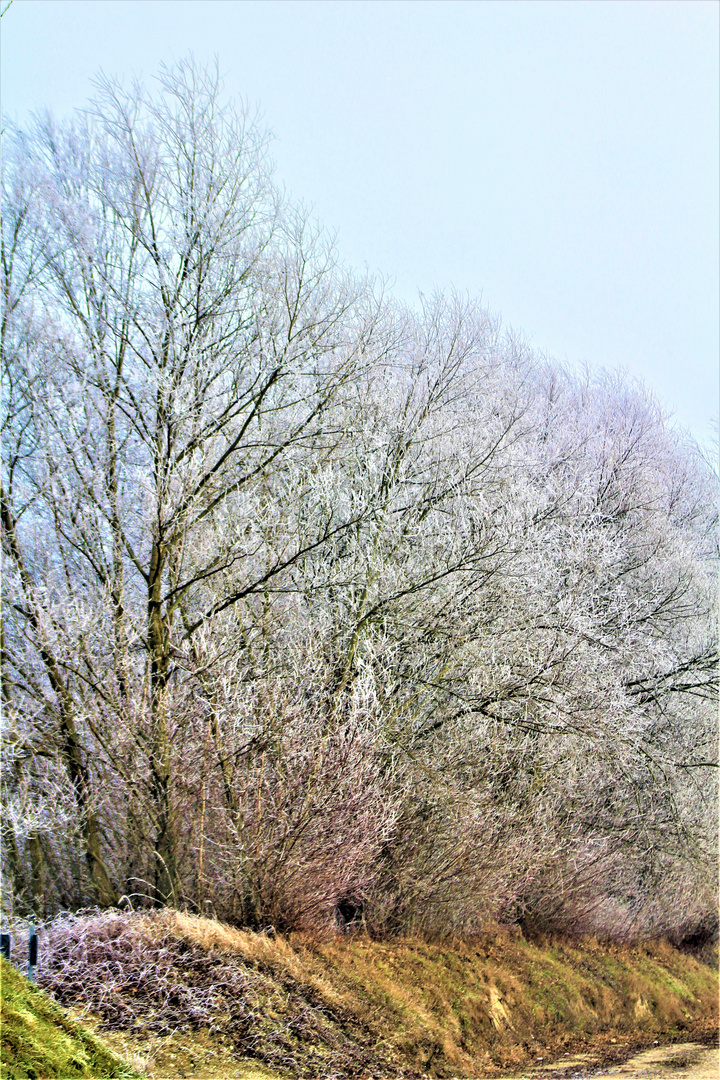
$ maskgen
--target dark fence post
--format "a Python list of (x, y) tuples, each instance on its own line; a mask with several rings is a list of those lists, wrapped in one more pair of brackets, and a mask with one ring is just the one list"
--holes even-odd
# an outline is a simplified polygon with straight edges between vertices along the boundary
[(8, 961), (10, 961), (11, 945), (11, 935), (8, 933), (2, 933), (0, 936), (0, 954)]
[(38, 959), (38, 941), (37, 934), (33, 925), (31, 924), (29, 929), (28, 950), (28, 981), (34, 982), (34, 970), (37, 965)]

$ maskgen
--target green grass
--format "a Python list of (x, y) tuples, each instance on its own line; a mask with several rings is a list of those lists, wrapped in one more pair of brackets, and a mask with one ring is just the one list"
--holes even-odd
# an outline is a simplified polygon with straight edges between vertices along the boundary
[(0, 958), (0, 1077), (4, 1080), (38, 1080), (68, 1078), (128, 1078), (140, 1075), (118, 1057), (95, 1036), (69, 1017), (66, 1011), (41, 990), (31, 984), (10, 964)]

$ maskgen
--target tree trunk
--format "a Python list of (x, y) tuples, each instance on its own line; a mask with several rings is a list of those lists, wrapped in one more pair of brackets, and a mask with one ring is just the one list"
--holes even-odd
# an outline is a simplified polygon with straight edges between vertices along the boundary
[(171, 802), (171, 761), (167, 706), (170, 663), (169, 652), (169, 632), (162, 614), (162, 581), (164, 565), (164, 553), (160, 543), (155, 543), (152, 550), (148, 605), (148, 640), (150, 656), (151, 736), (151, 789), (157, 824), (157, 830), (154, 843), (155, 869), (154, 877), (155, 899), (158, 904), (177, 903), (176, 831)]
[(117, 902), (117, 896), (102, 858), (99, 827), (92, 803), (92, 788), (90, 775), (84, 760), (75, 724), (73, 702), (54, 655), (46, 643), (42, 628), (42, 621), (34, 599), (33, 583), (25, 568), (17, 537), (14, 520), (3, 492), (2, 505), (2, 523), (8, 547), (20, 574), (28, 606), (27, 617), (37, 637), (41, 656), (49, 682), (56, 698), (62, 744), (62, 751), (81, 815), (81, 828), (89, 874), (100, 906), (114, 906)]
[(45, 895), (43, 865), (43, 852), (38, 833), (34, 831), (27, 837), (27, 844), (30, 858), (31, 874), (31, 899), (30, 906), (32, 915), (37, 919), (42, 919), (45, 914)]

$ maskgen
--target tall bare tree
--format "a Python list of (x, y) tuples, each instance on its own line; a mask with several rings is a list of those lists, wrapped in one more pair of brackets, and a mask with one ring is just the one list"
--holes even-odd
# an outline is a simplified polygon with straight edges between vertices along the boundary
[[(271, 181), (264, 134), (245, 113), (221, 104), (218, 77), (186, 62), (160, 73), (158, 93), (103, 80), (92, 110), (65, 128), (46, 118), (27, 136), (18, 136), (10, 160), (3, 250), (8, 328), (3, 327), (8, 400), (3, 511), (5, 551), (18, 577), (17, 615), (36, 648), (47, 703), (61, 719), (63, 752), (83, 817), (86, 851), (100, 902), (115, 899), (100, 857), (86, 757), (75, 727), (78, 700), (94, 695), (86, 716), (98, 745), (107, 740), (108, 725), (119, 719), (147, 749), (157, 897), (177, 899), (177, 828), (173, 813), (168, 693), (176, 661), (191, 650), (193, 635), (217, 615), (280, 577), (308, 549), (320, 547), (351, 523), (330, 511), (300, 546), (286, 535), (269, 563), (259, 551), (269, 489), (339, 436), (325, 431), (324, 418), (372, 346), (374, 301), (368, 289), (337, 270), (331, 247), (302, 214), (284, 205)], [(68, 611), (84, 604), (96, 617), (72, 623)], [(147, 731), (137, 713), (147, 707)]]

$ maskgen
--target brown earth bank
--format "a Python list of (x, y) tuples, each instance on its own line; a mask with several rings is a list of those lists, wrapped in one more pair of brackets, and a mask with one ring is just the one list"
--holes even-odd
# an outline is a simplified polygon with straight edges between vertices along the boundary
[(373, 941), (359, 934), (320, 942), (301, 937), (255, 934), (177, 911), (139, 914), (115, 912), (64, 917), (43, 928), (41, 985), (95, 1028), (110, 1045), (149, 1077), (243, 1078), (247, 1080), (275, 1077), (479, 1077), (541, 1074), (536, 1070), (585, 1069), (619, 1065), (632, 1051), (662, 1043), (705, 1044), (718, 1036), (718, 979), (716, 967), (660, 941), (632, 947), (556, 938), (528, 940), (515, 930), (497, 928), (469, 940), (432, 943), (415, 939)]

